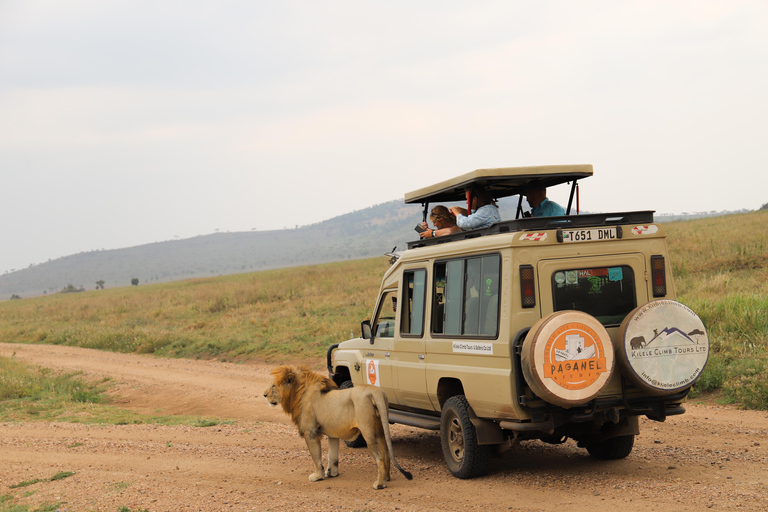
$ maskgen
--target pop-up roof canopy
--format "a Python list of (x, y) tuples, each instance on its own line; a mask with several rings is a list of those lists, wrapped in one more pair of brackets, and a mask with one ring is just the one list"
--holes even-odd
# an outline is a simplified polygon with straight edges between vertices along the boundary
[(479, 169), (457, 177), (405, 194), (405, 204), (461, 201), (465, 199), (465, 191), (474, 183), (482, 184), (490, 193), (496, 199), (509, 196), (523, 194), (528, 185), (534, 183), (548, 187), (568, 182), (573, 182), (593, 175), (593, 167), (591, 164), (559, 165)]

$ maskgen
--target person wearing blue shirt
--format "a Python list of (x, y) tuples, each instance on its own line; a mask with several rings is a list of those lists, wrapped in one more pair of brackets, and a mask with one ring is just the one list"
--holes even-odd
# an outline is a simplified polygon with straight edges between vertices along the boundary
[(564, 216), (566, 211), (557, 203), (548, 199), (546, 196), (546, 187), (532, 185), (528, 187), (525, 192), (526, 199), (532, 208), (532, 212), (531, 213), (533, 217), (560, 216)]
[(479, 229), (489, 227), (495, 223), (501, 222), (501, 218), (498, 209), (492, 197), (484, 187), (476, 184), (467, 192), (467, 197), (470, 202), (472, 212), (469, 216), (466, 209), (458, 207), (451, 207), (450, 211), (456, 218), (456, 225), (463, 230)]

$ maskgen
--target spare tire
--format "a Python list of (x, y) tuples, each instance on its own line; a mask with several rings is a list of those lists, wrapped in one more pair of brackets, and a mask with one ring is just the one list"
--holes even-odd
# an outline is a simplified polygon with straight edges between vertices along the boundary
[(633, 310), (622, 322), (619, 333), (620, 339), (617, 348), (617, 355), (624, 374), (632, 384), (652, 394), (663, 395), (680, 391), (693, 385), (700, 376), (707, 362), (709, 353), (709, 342), (705, 327), (700, 319), (690, 308), (676, 301), (664, 299), (647, 303)]
[(524, 341), (521, 354), (522, 370), (528, 384), (535, 394), (547, 402), (567, 408), (583, 404), (597, 396), (611, 378), (614, 366), (614, 351), (610, 336), (600, 322), (589, 314), (577, 311), (561, 311), (549, 315), (541, 319), (531, 328)]

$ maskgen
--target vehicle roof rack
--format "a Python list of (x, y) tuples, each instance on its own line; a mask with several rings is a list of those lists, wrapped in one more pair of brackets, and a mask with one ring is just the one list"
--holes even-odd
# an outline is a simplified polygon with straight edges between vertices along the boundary
[(562, 183), (572, 183), (566, 214), (570, 214), (574, 196), (577, 192), (579, 180), (593, 175), (593, 168), (591, 164), (575, 164), (571, 165), (556, 165), (481, 169), (405, 194), (405, 204), (421, 203), (423, 208), (423, 219), (426, 223), (430, 203), (460, 201), (466, 198), (465, 193), (474, 184), (481, 184), (494, 199), (515, 195), (519, 195), (516, 218), (522, 217), (522, 201), (527, 187), (533, 183), (547, 188)]
[(435, 245), (457, 241), (466, 240), (491, 235), (517, 232), (559, 229), (573, 229), (589, 227), (614, 226), (629, 224), (646, 224), (654, 222), (654, 210), (638, 211), (549, 217), (531, 217), (499, 222), (487, 228), (466, 231), (434, 238), (419, 239), (407, 243), (408, 249)]
[(405, 204), (463, 201), (465, 197), (465, 191), (475, 183), (482, 184), (490, 193), (496, 199), (509, 196), (523, 194), (527, 186), (533, 182), (548, 187), (589, 177), (593, 175), (593, 166), (589, 164), (579, 164), (575, 165), (557, 165), (479, 169), (454, 178), (425, 187), (405, 194)]

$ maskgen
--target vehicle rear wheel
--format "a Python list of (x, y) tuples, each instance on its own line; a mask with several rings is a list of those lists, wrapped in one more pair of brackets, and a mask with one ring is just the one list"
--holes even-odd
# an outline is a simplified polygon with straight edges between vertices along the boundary
[[(360, 448), (367, 447), (367, 444), (365, 440), (362, 435), (357, 435), (359, 436), (352, 441), (344, 441), (347, 446), (351, 448)], [(346, 389), (350, 388), (354, 386), (353, 382), (351, 380), (347, 380), (341, 384), (340, 389)]]
[(586, 448), (591, 457), (602, 460), (616, 460), (625, 458), (630, 454), (633, 448), (635, 435), (624, 435), (610, 438), (602, 442), (589, 445)]
[(470, 419), (469, 405), (463, 394), (449, 398), (445, 403), (442, 412), (440, 433), (442, 450), (445, 462), (450, 472), (457, 478), (468, 479), (484, 475), (488, 470), (490, 458), (490, 447), (486, 445), (478, 445), (476, 431)]

